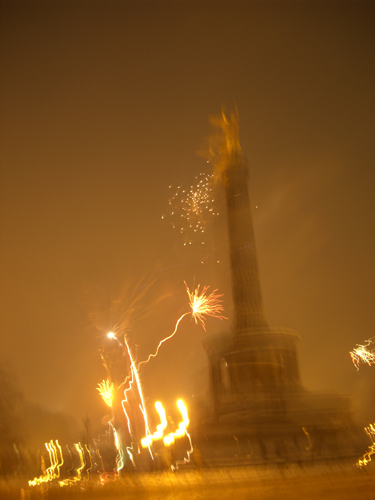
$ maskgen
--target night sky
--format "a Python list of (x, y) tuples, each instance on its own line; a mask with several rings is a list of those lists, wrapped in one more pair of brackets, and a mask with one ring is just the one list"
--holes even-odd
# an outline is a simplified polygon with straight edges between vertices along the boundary
[(249, 184), (265, 310), (269, 325), (295, 329), (300, 335), (300, 367), (303, 384), (310, 389), (353, 393), (355, 410), (375, 418), (375, 368), (364, 367), (357, 373), (347, 352), (375, 334), (375, 208), (374, 87), (375, 81), (374, 2), (325, 2), (112, 1), (98, 2), (1, 2), (1, 359), (9, 361), (27, 398), (51, 410), (100, 419), (107, 411), (95, 388), (106, 376), (98, 353), (106, 331), (112, 328), (113, 317), (128, 309), (135, 296), (142, 316), (129, 317), (128, 334), (140, 358), (154, 349), (158, 341), (172, 332), (177, 318), (189, 309), (183, 283), (217, 286), (224, 294), (229, 321), (207, 320), (207, 332), (185, 317), (177, 334), (144, 372), (144, 390), (151, 403), (159, 396), (168, 407), (179, 397), (205, 387), (206, 356), (201, 342), (208, 334), (231, 328), (229, 268), (225, 248), (225, 216), (221, 214), (209, 228), (204, 253), (197, 241), (186, 248), (179, 232), (163, 219), (173, 187), (191, 184), (198, 173), (210, 171), (205, 159), (197, 154), (211, 130), (208, 116), (220, 113), (222, 104), (240, 111), (240, 141), (250, 166)]

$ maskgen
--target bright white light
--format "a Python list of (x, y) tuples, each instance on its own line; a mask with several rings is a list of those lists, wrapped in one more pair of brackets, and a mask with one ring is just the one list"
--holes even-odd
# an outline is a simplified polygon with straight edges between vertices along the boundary
[(107, 334), (108, 338), (115, 338), (115, 334), (112, 332), (110, 332)]

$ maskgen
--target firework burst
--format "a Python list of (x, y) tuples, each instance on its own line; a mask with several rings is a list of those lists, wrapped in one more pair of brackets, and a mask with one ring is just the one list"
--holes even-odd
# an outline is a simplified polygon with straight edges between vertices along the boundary
[(109, 380), (107, 379), (98, 384), (97, 390), (98, 390), (100, 395), (106, 404), (110, 407), (112, 407), (114, 394), (114, 384), (109, 382)]
[(370, 366), (375, 363), (375, 349), (369, 350), (368, 347), (374, 343), (374, 337), (366, 341), (365, 345), (359, 345), (350, 352), (351, 357), (354, 365), (355, 365), (358, 371), (361, 363), (365, 363)]
[[(194, 183), (188, 188), (179, 185), (169, 200), (169, 204), (170, 208), (167, 214), (162, 214), (162, 219), (170, 221), (173, 228), (180, 232), (183, 237), (185, 246), (193, 243), (199, 240), (201, 244), (205, 244), (205, 240), (204, 236), (213, 217), (219, 215), (214, 206), (215, 199), (213, 193), (213, 174), (202, 173), (195, 177)], [(172, 185), (168, 187), (172, 190)]]
[(209, 294), (208, 293), (209, 286), (204, 286), (200, 293), (200, 285), (192, 292), (184, 281), (189, 300), (189, 304), (191, 308), (191, 313), (196, 324), (200, 323), (206, 332), (205, 317), (208, 316), (220, 319), (228, 319), (222, 315), (224, 311), (221, 298), (223, 294), (217, 294), (217, 288)]
[(223, 294), (216, 294), (217, 290), (215, 290), (209, 294), (207, 293), (210, 286), (204, 286), (200, 293), (200, 285), (192, 292), (184, 281), (189, 300), (189, 305), (191, 310), (181, 315), (177, 321), (174, 330), (172, 334), (160, 341), (154, 354), (150, 354), (147, 359), (139, 363), (138, 368), (143, 364), (147, 363), (152, 357), (156, 357), (162, 344), (173, 337), (176, 333), (181, 320), (187, 315), (191, 314), (196, 324), (201, 324), (204, 330), (206, 331), (205, 322), (205, 317), (208, 316), (222, 320), (227, 318), (221, 314), (224, 310), (221, 298)]

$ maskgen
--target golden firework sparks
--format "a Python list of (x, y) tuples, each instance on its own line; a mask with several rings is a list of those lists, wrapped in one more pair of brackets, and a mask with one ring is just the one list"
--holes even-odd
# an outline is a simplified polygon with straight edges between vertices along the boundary
[[(129, 434), (132, 435), (132, 428), (131, 419), (127, 411), (128, 399), (128, 392), (134, 389), (139, 397), (140, 401), (139, 407), (144, 419), (146, 437), (142, 441), (142, 446), (148, 447), (152, 458), (153, 458), (151, 447), (152, 441), (163, 437), (163, 433), (167, 423), (161, 403), (157, 403), (156, 407), (160, 417), (161, 423), (154, 434), (150, 434), (147, 411), (139, 372), (139, 368), (143, 363), (147, 363), (151, 358), (157, 356), (160, 346), (169, 339), (173, 337), (177, 331), (179, 325), (184, 317), (191, 314), (196, 324), (200, 323), (205, 331), (206, 329), (205, 322), (206, 316), (215, 317), (221, 319), (227, 319), (222, 315), (223, 309), (221, 295), (217, 294), (217, 289), (208, 294), (209, 286), (204, 286), (201, 291), (200, 285), (192, 292), (185, 282), (186, 291), (188, 295), (190, 310), (181, 315), (177, 321), (174, 330), (172, 334), (160, 341), (154, 354), (150, 354), (146, 360), (137, 363), (133, 355), (125, 335), (124, 336), (124, 352), (127, 353), (130, 363), (130, 373), (117, 389), (126, 384), (126, 388), (124, 391), (124, 398), (121, 403), (128, 425)], [(180, 400), (178, 406), (183, 416), (183, 419), (176, 432), (166, 436), (166, 443), (172, 443), (174, 438), (187, 434), (191, 446), (190, 437), (186, 431), (186, 428), (189, 422), (186, 408)], [(97, 389), (108, 406), (112, 406), (113, 403), (114, 385), (107, 380), (99, 383)], [(120, 343), (116, 335), (112, 332), (107, 336)], [(123, 455), (118, 463), (117, 472), (123, 465)], [(130, 458), (133, 461), (129, 448), (126, 448)]]
[(109, 380), (107, 379), (98, 384), (97, 390), (98, 390), (100, 395), (103, 399), (106, 404), (110, 407), (112, 407), (114, 395), (114, 384), (109, 382)]
[(146, 360), (142, 361), (138, 364), (138, 368), (143, 364), (148, 362), (152, 357), (156, 357), (162, 344), (173, 337), (176, 333), (181, 320), (187, 315), (191, 314), (196, 324), (200, 323), (206, 332), (205, 320), (205, 316), (210, 316), (222, 320), (227, 318), (221, 314), (224, 310), (221, 298), (224, 294), (217, 294), (217, 288), (209, 294), (207, 293), (210, 286), (204, 286), (200, 293), (200, 284), (192, 293), (186, 283), (184, 282), (189, 299), (189, 303), (191, 311), (182, 314), (176, 323), (175, 328), (172, 334), (160, 341), (154, 354), (150, 354)]
[[(213, 174), (200, 173), (195, 179), (193, 183), (189, 188), (182, 186), (178, 186), (174, 193), (169, 199), (169, 204), (170, 208), (167, 214), (162, 214), (162, 219), (169, 220), (173, 228), (179, 231), (183, 237), (185, 246), (197, 241), (205, 245), (204, 234), (213, 216), (219, 215), (214, 206), (215, 199), (213, 193)], [(172, 185), (168, 187), (172, 190)]]
[(373, 342), (374, 337), (366, 341), (365, 345), (361, 345), (357, 344), (357, 347), (350, 352), (350, 355), (354, 364), (358, 370), (361, 362), (370, 365), (375, 364), (375, 349), (369, 350), (368, 348)]
[(224, 310), (221, 298), (224, 294), (217, 294), (217, 288), (209, 294), (208, 293), (209, 286), (204, 286), (200, 293), (200, 285), (193, 291), (191, 292), (185, 281), (186, 290), (189, 298), (189, 304), (191, 308), (192, 314), (196, 324), (200, 323), (206, 332), (205, 319), (206, 316), (214, 317), (222, 320), (227, 318), (221, 314)]

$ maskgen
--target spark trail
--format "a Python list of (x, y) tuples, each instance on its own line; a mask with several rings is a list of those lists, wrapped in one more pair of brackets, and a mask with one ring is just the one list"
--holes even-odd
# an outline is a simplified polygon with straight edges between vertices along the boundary
[[(201, 290), (200, 285), (194, 290), (190, 290), (185, 281), (184, 283), (189, 300), (189, 310), (180, 316), (171, 335), (160, 341), (154, 354), (150, 354), (146, 360), (137, 363), (134, 357), (125, 334), (123, 342), (120, 342), (113, 330), (107, 334), (108, 338), (116, 342), (122, 347), (124, 356), (128, 358), (130, 367), (128, 374), (120, 384), (116, 383), (117, 391), (126, 384), (121, 403), (122, 409), (126, 418), (129, 436), (137, 435), (136, 422), (132, 423), (134, 415), (128, 413), (128, 405), (132, 404), (134, 412), (134, 402), (128, 400), (128, 395), (133, 394), (138, 400), (138, 406), (143, 417), (146, 436), (143, 441), (144, 445), (148, 448), (152, 459), (153, 455), (151, 448), (152, 441), (161, 437), (166, 426), (165, 412), (163, 417), (162, 407), (158, 405), (157, 410), (161, 419), (161, 424), (154, 435), (150, 433), (147, 411), (139, 371), (141, 365), (148, 362), (152, 357), (156, 357), (162, 344), (171, 338), (176, 334), (180, 323), (185, 316), (191, 315), (197, 325), (199, 324), (206, 330), (205, 320), (207, 316), (221, 319), (228, 319), (223, 316), (222, 294), (218, 294), (216, 289), (209, 294), (209, 286), (204, 286)], [(97, 390), (107, 405), (113, 408), (114, 391), (114, 383), (107, 379), (98, 384)], [(186, 430), (189, 421), (186, 410), (178, 405), (183, 416), (183, 428), (179, 427), (177, 431), (166, 437), (165, 446), (173, 443), (174, 437), (179, 437), (186, 434), (189, 440), (191, 449), (188, 456), (192, 450), (190, 437)], [(117, 472), (123, 468), (124, 462), (123, 448), (127, 450), (130, 460), (134, 463), (132, 454), (129, 446), (123, 446), (115, 428), (110, 420), (109, 424), (113, 427), (116, 444), (118, 451)], [(107, 365), (104, 351), (100, 354), (112, 380), (112, 374)]]
[[(145, 426), (146, 436), (150, 433), (148, 424), (148, 420), (146, 410), (146, 406), (144, 400), (142, 388), (140, 381), (139, 373), (137, 368), (129, 346), (127, 342), (125, 336), (124, 339), (127, 349), (130, 361), (131, 361), (131, 370), (137, 385), (138, 393), (141, 401), (140, 408), (143, 414), (145, 422)], [(129, 388), (128, 391), (130, 389), (130, 385), (129, 384)], [(124, 395), (127, 391), (127, 389), (124, 393)]]
[[(126, 410), (127, 396), (127, 392), (131, 390), (135, 381), (141, 403), (139, 405), (144, 420), (146, 437), (143, 440), (144, 445), (148, 447), (151, 457), (153, 458), (151, 447), (152, 441), (158, 438), (159, 434), (162, 433), (166, 425), (162, 410), (162, 406), (158, 405), (157, 410), (161, 419), (161, 426), (153, 436), (149, 429), (147, 412), (140, 380), (139, 369), (141, 365), (148, 362), (152, 357), (156, 357), (162, 344), (174, 336), (182, 319), (187, 315), (191, 314), (196, 324), (201, 324), (206, 331), (205, 320), (206, 315), (220, 319), (227, 319), (222, 314), (224, 311), (221, 298), (223, 294), (217, 294), (216, 288), (213, 292), (208, 293), (209, 286), (204, 286), (200, 292), (200, 285), (192, 292), (184, 281), (189, 300), (190, 310), (180, 316), (176, 323), (175, 329), (172, 334), (162, 340), (158, 345), (155, 353), (148, 356), (147, 360), (142, 361), (136, 366), (132, 353), (124, 335), (124, 341), (130, 361), (130, 368), (131, 376), (128, 387), (124, 392), (124, 398), (121, 403), (125, 416), (127, 420), (129, 433), (132, 434), (131, 424), (131, 420)], [(189, 422), (186, 409), (180, 400), (178, 406), (184, 418), (182, 424), (184, 426), (174, 433), (167, 437), (166, 445), (172, 443), (175, 436), (187, 435), (191, 445), (190, 437), (186, 430), (186, 428)], [(129, 379), (127, 377), (125, 384)]]
[(138, 365), (138, 369), (143, 364), (147, 363), (151, 358), (156, 357), (162, 344), (173, 337), (176, 333), (181, 320), (187, 315), (191, 314), (196, 324), (200, 324), (206, 332), (205, 316), (208, 316), (223, 320), (228, 318), (222, 315), (224, 311), (221, 298), (223, 294), (217, 294), (217, 288), (209, 294), (208, 293), (209, 286), (204, 286), (200, 293), (200, 284), (194, 291), (190, 291), (188, 285), (184, 282), (189, 299), (190, 310), (180, 316), (176, 323), (175, 328), (172, 334), (160, 341), (154, 354), (150, 354), (146, 360), (142, 361)]
[[(148, 418), (139, 374), (138, 369), (135, 364), (135, 362), (125, 336), (124, 335), (124, 340), (127, 350), (130, 362), (131, 379), (130, 379), (128, 388), (124, 392), (124, 398), (121, 402), (122, 407), (127, 421), (129, 433), (132, 436), (131, 420), (129, 416), (125, 406), (128, 401), (127, 396), (127, 392), (131, 390), (135, 380), (137, 388), (139, 397), (141, 402), (139, 405), (140, 410), (143, 416), (145, 428), (147, 438), (150, 434), (148, 422)], [(127, 447), (126, 449), (130, 459), (134, 463), (132, 454), (130, 451), (130, 447)], [(151, 457), (153, 458), (152, 452), (150, 446), (148, 446)]]

